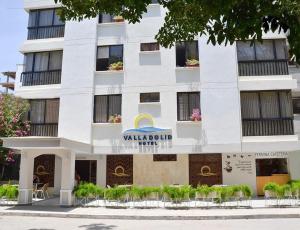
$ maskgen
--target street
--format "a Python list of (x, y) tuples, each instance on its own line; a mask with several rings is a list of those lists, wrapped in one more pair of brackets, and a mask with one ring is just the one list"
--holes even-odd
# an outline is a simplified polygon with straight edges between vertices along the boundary
[(189, 221), (171, 220), (167, 221), (155, 220), (112, 220), (92, 219), (60, 218), (29, 217), (6, 216), (0, 216), (0, 229), (4, 230), (73, 230), (77, 229), (84, 230), (101, 230), (128, 229), (132, 230), (137, 229), (144, 229), (142, 230), (151, 229), (170, 229), (174, 230), (181, 229), (200, 229), (211, 230), (218, 229), (227, 230), (231, 229), (244, 230), (256, 230), (261, 229), (266, 230), (270, 229), (275, 230), (289, 229), (287, 230), (298, 230), (300, 226), (300, 219), (263, 219), (241, 220), (217, 220)]

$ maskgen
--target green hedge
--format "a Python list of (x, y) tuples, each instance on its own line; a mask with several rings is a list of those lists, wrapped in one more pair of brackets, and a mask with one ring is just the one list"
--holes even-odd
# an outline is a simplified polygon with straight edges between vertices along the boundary
[(8, 184), (7, 184), (0, 186), (0, 199), (4, 199), (13, 200), (17, 199), (19, 193), (18, 188), (18, 187)]
[(214, 200), (217, 202), (223, 202), (235, 197), (237, 192), (241, 192), (245, 198), (252, 198), (252, 192), (251, 188), (247, 185), (235, 185), (223, 187), (210, 187), (206, 185), (199, 186), (196, 188), (191, 187), (190, 185), (176, 186), (166, 185), (159, 187), (147, 187), (137, 186), (127, 187), (117, 186), (110, 188), (103, 188), (98, 186), (91, 183), (82, 183), (75, 187), (74, 192), (75, 198), (83, 198), (96, 197), (103, 198), (107, 200), (117, 200), (122, 201), (131, 199), (134, 200), (146, 200), (150, 198), (156, 197), (160, 197), (165, 200), (169, 200), (173, 202), (180, 202), (184, 200), (193, 199), (197, 193), (201, 194), (205, 197), (208, 197), (210, 193), (214, 192), (219, 195), (219, 199)]
[(264, 192), (268, 191), (273, 193), (276, 197), (281, 198), (288, 194), (298, 195), (299, 197), (300, 193), (300, 181), (298, 180), (295, 180), (291, 181), (286, 184), (282, 185), (272, 182), (267, 183), (263, 188)]

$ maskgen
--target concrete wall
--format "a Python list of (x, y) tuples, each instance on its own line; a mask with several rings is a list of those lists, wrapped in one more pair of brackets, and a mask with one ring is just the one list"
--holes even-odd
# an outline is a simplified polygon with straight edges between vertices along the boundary
[(135, 185), (154, 186), (159, 186), (165, 184), (189, 184), (189, 174), (188, 163), (189, 165), (188, 155), (177, 155), (177, 161), (159, 162), (153, 162), (153, 155), (134, 155), (133, 162), (133, 182)]

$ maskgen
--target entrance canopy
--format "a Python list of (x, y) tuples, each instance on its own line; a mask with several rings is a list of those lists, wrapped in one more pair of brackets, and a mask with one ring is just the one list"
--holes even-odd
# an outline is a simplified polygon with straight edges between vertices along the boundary
[(19, 150), (32, 150), (36, 149), (53, 150), (67, 150), (78, 153), (85, 153), (87, 154), (92, 153), (92, 145), (90, 144), (75, 141), (63, 138), (55, 137), (11, 137), (7, 138), (2, 138), (3, 142), (3, 147)]

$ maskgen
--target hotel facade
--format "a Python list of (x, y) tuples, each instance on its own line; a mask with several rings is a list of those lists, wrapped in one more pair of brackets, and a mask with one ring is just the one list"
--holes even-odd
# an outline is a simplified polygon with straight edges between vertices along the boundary
[(102, 186), (124, 184), (155, 186), (166, 184), (190, 184), (194, 186), (201, 184), (249, 184), (257, 194), (261, 196), (263, 184), (270, 181), (281, 183), (300, 178), (300, 147), (293, 114), (292, 90), (297, 88), (297, 81), (289, 74), (286, 38), (284, 34), (265, 33), (263, 44), (257, 42), (251, 47), (248, 42), (237, 42), (228, 46), (207, 44), (207, 37), (197, 37), (191, 42), (178, 42), (174, 47), (167, 49), (159, 46), (153, 38), (164, 22), (165, 9), (155, 2), (149, 6), (140, 23), (130, 24), (119, 17), (104, 14), (90, 20), (61, 22), (56, 15), (57, 5), (51, 0), (24, 0), (24, 8), (29, 13), (28, 37), (19, 50), (24, 54), (24, 64), (17, 67), (15, 94), (30, 101), (30, 111), (28, 117), (31, 122), (31, 137), (4, 138), (4, 146), (18, 150), (21, 155), (19, 204), (28, 204), (32, 203), (32, 188), (33, 174), (39, 176), (40, 180), (49, 183), (53, 194), (60, 194), (60, 205), (72, 205), (72, 192), (75, 172), (80, 175), (82, 181), (89, 181)]

